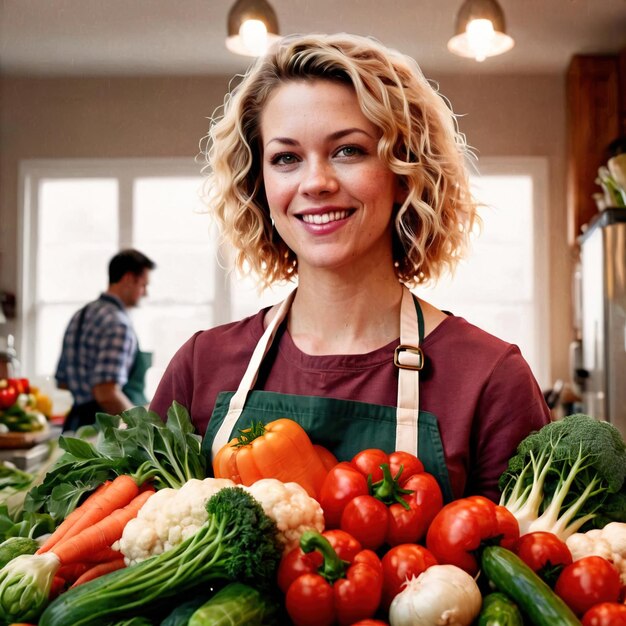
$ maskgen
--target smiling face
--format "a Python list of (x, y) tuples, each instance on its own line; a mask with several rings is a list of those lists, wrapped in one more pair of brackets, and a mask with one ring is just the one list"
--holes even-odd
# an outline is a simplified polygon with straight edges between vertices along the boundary
[(287, 82), (276, 89), (269, 98), (262, 113), (260, 127), (263, 152), (263, 177), (268, 205), (278, 233), (298, 257), (298, 272), (301, 277), (309, 268), (340, 269), (347, 266), (375, 267), (384, 264), (391, 268), (393, 264), (391, 222), (394, 203), (402, 201), (398, 178), (378, 156), (377, 149), (380, 131), (362, 112), (353, 89), (346, 85), (325, 80)]

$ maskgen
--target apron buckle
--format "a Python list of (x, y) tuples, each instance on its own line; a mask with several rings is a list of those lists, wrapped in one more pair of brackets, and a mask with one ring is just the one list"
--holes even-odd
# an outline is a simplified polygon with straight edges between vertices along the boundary
[(394, 351), (394, 365), (399, 368), (419, 371), (423, 369), (424, 365), (424, 354), (422, 350), (419, 346), (412, 346), (404, 344), (400, 344)]

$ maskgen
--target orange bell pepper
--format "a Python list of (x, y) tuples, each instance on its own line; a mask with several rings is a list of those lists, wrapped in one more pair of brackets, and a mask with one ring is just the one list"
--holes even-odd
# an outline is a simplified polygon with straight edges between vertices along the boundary
[(274, 478), (284, 482), (295, 482), (301, 485), (311, 497), (317, 498), (328, 471), (305, 430), (295, 421), (285, 418), (281, 418), (264, 425), (260, 422), (253, 423), (251, 427), (240, 431), (240, 435), (234, 438), (220, 449), (213, 460), (214, 477), (219, 478), (228, 478), (239, 484), (248, 486), (263, 478)]

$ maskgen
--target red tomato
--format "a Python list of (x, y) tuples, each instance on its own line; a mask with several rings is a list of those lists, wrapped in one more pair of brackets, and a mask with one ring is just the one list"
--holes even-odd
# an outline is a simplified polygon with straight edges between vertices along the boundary
[[(472, 496), (453, 501), (442, 508), (431, 523), (426, 536), (426, 545), (440, 563), (456, 565), (473, 576), (477, 573), (479, 568), (476, 553), (483, 543), (493, 543), (498, 538), (510, 541), (517, 539), (520, 530), (513, 525), (510, 517), (503, 514), (493, 502), (482, 496)], [(503, 528), (499, 527), (502, 522)]]
[(376, 482), (382, 479), (383, 475), (381, 465), (389, 462), (389, 455), (382, 450), (378, 449), (366, 449), (356, 454), (349, 463), (364, 476), (367, 477), (371, 475), (371, 481)]
[(18, 394), (25, 393), (30, 393), (30, 384), (28, 378), (8, 378), (8, 383), (16, 388)]
[[(320, 503), (324, 511), (327, 528), (340, 527), (356, 537), (365, 548), (376, 550), (385, 544), (413, 543), (422, 540), (430, 523), (443, 504), (441, 489), (434, 476), (425, 473), (423, 464), (414, 454), (398, 451), (388, 454), (382, 450), (373, 448), (358, 452), (349, 463), (341, 463), (328, 473), (321, 490)], [(360, 474), (366, 482), (361, 481), (353, 472)]]
[(414, 475), (424, 472), (424, 467), (422, 462), (414, 455), (410, 453), (401, 451), (395, 451), (389, 455), (389, 466), (391, 473), (394, 477), (398, 475), (399, 482), (402, 487), (404, 487), (407, 480), (408, 480)]
[(400, 485), (404, 487), (404, 482), (410, 478), (413, 474), (424, 472), (424, 467), (421, 461), (414, 455), (410, 453), (401, 451), (396, 451), (389, 454), (380, 449), (366, 449), (356, 454), (350, 462), (356, 468), (366, 477), (371, 475), (371, 480), (373, 483), (383, 479), (383, 473), (380, 466), (385, 463), (389, 466), (392, 476), (397, 477)]
[(315, 574), (302, 574), (289, 586), (286, 596), (285, 603), (288, 614), (297, 626), (330, 626), (335, 623), (334, 589), (332, 585), (319, 575)]
[(388, 626), (388, 623), (381, 620), (375, 619), (365, 619), (354, 623), (352, 626)]
[(496, 505), (496, 515), (498, 527), (498, 532), (502, 535), (499, 542), (499, 545), (507, 549), (512, 550), (519, 538), (519, 523), (513, 514), (504, 506)]
[(331, 584), (318, 574), (302, 574), (289, 587), (286, 594), (285, 605), (290, 618), (296, 626), (327, 626), (338, 623), (342, 626), (352, 624), (357, 621), (372, 616), (379, 606), (382, 586), (382, 566), (375, 553), (369, 550), (364, 550), (357, 554), (353, 562), (349, 566), (344, 576)]
[(322, 485), (319, 501), (324, 513), (326, 528), (339, 528), (342, 512), (348, 502), (359, 495), (367, 495), (369, 491), (366, 477), (348, 462), (341, 462), (329, 471)]
[(427, 548), (416, 544), (403, 544), (392, 547), (382, 558), (382, 563), (384, 580), (381, 607), (387, 612), (393, 599), (401, 590), (403, 585), (408, 578), (417, 576), (433, 565), (437, 564), (437, 560)]
[(520, 537), (514, 546), (513, 551), (534, 571), (551, 586), (553, 587), (563, 567), (572, 563), (572, 555), (566, 544), (553, 533), (541, 531), (527, 533)]
[(18, 390), (12, 382), (5, 379), (1, 379), (0, 382), (0, 409), (6, 409), (12, 406), (16, 402), (18, 395)]
[(369, 495), (361, 495), (354, 498), (347, 503), (342, 513), (340, 523), (341, 529), (352, 535), (361, 543), (364, 548), (375, 550), (383, 544), (387, 533), (388, 517), (388, 507), (379, 500)]
[[(278, 568), (277, 581), (280, 589), (285, 592), (296, 578), (305, 573), (316, 573), (323, 562), (322, 554), (316, 550), (306, 554), (298, 546), (284, 555), (281, 560)], [(339, 557), (345, 561), (352, 562), (356, 556), (362, 549), (361, 544), (350, 535), (342, 530), (336, 529), (321, 533), (330, 543)]]
[(443, 505), (443, 498), (441, 490), (434, 476), (428, 473), (420, 473), (412, 475), (404, 484), (403, 488), (413, 492), (402, 496), (409, 506), (408, 510), (399, 504), (392, 504), (389, 508), (389, 518), (387, 528), (386, 543), (392, 546), (404, 543), (417, 543), (422, 541), (430, 524)]
[(613, 602), (604, 602), (595, 605), (584, 614), (582, 621), (582, 626), (626, 626), (626, 605)]
[(605, 558), (598, 556), (588, 556), (575, 561), (564, 568), (558, 578), (555, 587), (555, 591), (577, 615), (582, 615), (594, 605), (604, 602), (617, 602), (620, 594), (620, 577), (615, 567)]

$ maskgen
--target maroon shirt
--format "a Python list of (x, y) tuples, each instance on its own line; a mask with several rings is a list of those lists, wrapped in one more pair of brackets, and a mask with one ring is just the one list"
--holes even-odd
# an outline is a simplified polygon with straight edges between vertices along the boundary
[[(437, 416), (454, 497), (480, 493), (496, 501), (499, 497), (497, 482), (520, 441), (532, 431), (540, 428), (549, 421), (549, 412), (540, 389), (518, 348), (483, 331), (459, 317), (449, 315), (422, 343), (427, 364), (420, 374), (420, 408)], [(179, 350), (170, 363), (156, 391), (150, 408), (163, 417), (174, 399), (186, 407), (198, 432), (204, 435), (219, 391), (236, 391), (256, 345), (263, 332), (264, 309), (255, 315), (239, 321), (196, 333)], [(367, 354), (315, 356), (303, 354), (285, 330), (276, 339), (262, 366), (255, 389), (301, 395), (330, 397), (393, 406), (397, 403), (397, 369), (393, 364), (393, 352), (399, 340)]]

